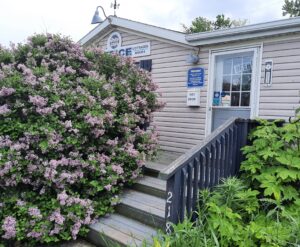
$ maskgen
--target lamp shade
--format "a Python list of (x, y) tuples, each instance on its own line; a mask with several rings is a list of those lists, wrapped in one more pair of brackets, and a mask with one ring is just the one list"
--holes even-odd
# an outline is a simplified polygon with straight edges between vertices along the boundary
[(97, 8), (94, 15), (95, 16), (93, 16), (91, 24), (93, 24), (102, 23), (103, 21), (101, 17), (99, 16), (99, 12)]

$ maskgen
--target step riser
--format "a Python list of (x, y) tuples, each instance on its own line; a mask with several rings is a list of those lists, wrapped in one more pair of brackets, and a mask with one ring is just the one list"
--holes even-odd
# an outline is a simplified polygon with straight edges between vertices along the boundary
[(100, 233), (92, 229), (91, 228), (86, 238), (89, 242), (97, 246), (102, 247), (125, 247), (127, 246), (115, 240), (110, 238), (109, 236), (103, 233)]
[(165, 224), (165, 220), (164, 219), (150, 213), (134, 208), (131, 207), (127, 205), (125, 205), (121, 203), (117, 206), (116, 211), (120, 214), (125, 216), (136, 220), (141, 222), (145, 224), (156, 228), (163, 229)]
[(143, 174), (146, 175), (153, 177), (158, 177), (160, 172), (161, 171), (150, 168), (144, 167)]
[(146, 185), (137, 183), (138, 184), (134, 184), (132, 188), (138, 191), (151, 195), (162, 198), (164, 198), (162, 199), (166, 198), (166, 191), (160, 190), (156, 188), (151, 187)]

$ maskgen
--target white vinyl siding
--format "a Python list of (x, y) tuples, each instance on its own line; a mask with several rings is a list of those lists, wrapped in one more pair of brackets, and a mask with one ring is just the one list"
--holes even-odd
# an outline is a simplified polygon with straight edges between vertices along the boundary
[[(164, 150), (180, 152), (184, 152), (192, 147), (203, 139), (205, 134), (206, 100), (206, 86), (201, 92), (201, 107), (191, 108), (186, 106), (186, 87), (187, 73), (188, 69), (196, 66), (189, 66), (186, 62), (186, 58), (194, 49), (152, 38), (151, 39), (151, 55), (143, 57), (136, 58), (137, 61), (147, 59), (152, 59), (152, 78), (159, 86), (159, 91), (162, 95), (161, 99), (166, 103), (165, 109), (155, 113), (154, 122), (159, 132), (159, 140), (160, 148)], [(105, 49), (107, 40), (111, 32), (116, 31), (120, 32), (122, 37), (122, 46), (140, 43), (149, 41), (149, 39), (136, 34), (130, 33), (125, 30), (119, 29), (113, 29), (106, 35), (93, 43)], [(208, 52), (200, 53), (200, 64), (196, 65), (205, 67), (205, 78), (207, 83)]]
[(269, 119), (276, 119), (281, 118), (286, 120), (295, 115), (295, 109), (300, 107), (300, 38), (296, 39), (264, 42), (262, 61), (262, 72), (261, 83), (264, 82), (264, 62), (267, 60), (273, 60), (273, 77), (271, 86), (267, 87), (263, 84), (261, 84), (260, 97), (259, 117)]
[[(227, 43), (220, 45), (212, 45), (204, 47), (200, 47), (200, 63), (192, 67), (186, 63), (186, 59), (187, 55), (194, 51), (198, 52), (198, 48), (190, 48), (184, 45), (154, 37), (129, 30), (120, 28), (111, 28), (105, 36), (94, 39), (93, 44), (101, 47), (105, 50), (108, 36), (114, 31), (120, 32), (122, 37), (123, 46), (151, 41), (151, 55), (135, 59), (138, 60), (152, 59), (152, 78), (159, 86), (159, 91), (162, 95), (161, 99), (166, 102), (166, 107), (159, 112), (155, 112), (154, 123), (158, 127), (161, 149), (171, 151), (184, 152), (192, 147), (203, 139), (205, 135), (207, 100), (207, 93), (209, 54), (210, 50), (221, 49), (231, 50), (237, 47), (245, 48), (262, 45), (262, 59), (260, 85), (259, 100), (259, 117), (269, 119), (273, 119), (282, 118), (286, 120), (295, 113), (295, 109), (300, 106), (300, 35), (296, 34), (285, 36), (249, 41)], [(205, 70), (205, 86), (201, 90), (200, 107), (186, 107), (186, 89), (187, 71), (193, 67), (203, 67)], [(264, 86), (264, 62), (269, 59), (273, 60), (273, 78), (271, 87)]]

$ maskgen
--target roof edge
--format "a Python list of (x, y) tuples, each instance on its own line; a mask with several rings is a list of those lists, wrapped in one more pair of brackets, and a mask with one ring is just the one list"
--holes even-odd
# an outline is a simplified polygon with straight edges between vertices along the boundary
[(189, 45), (188, 41), (186, 41), (186, 34), (168, 29), (163, 28), (134, 21), (118, 17), (113, 16), (109, 16), (105, 21), (97, 26), (77, 42), (82, 45), (83, 45), (90, 41), (91, 40), (97, 35), (104, 31), (107, 27), (111, 26), (115, 26), (133, 30), (137, 32), (139, 32), (167, 40), (169, 40), (187, 45)]
[(226, 29), (200, 33), (188, 34), (186, 36), (186, 40), (192, 45), (206, 45), (226, 42), (240, 40), (270, 36), (275, 35), (286, 34), (292, 32), (300, 32), (300, 17), (291, 18), (287, 19), (268, 22), (256, 24), (248, 25), (245, 26)]

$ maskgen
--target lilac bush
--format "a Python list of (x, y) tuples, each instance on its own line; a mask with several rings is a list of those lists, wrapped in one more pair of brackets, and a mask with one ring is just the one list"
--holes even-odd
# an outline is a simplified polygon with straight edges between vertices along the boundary
[(153, 112), (162, 106), (155, 93), (157, 86), (152, 82), (148, 73), (135, 67), (132, 60), (105, 53), (97, 48), (85, 50), (67, 38), (51, 34), (31, 36), (26, 44), (13, 45), (10, 50), (0, 47), (0, 210), (0, 232), (1, 242), (6, 243), (17, 241), (28, 244), (56, 242), (62, 240), (76, 239), (77, 235), (87, 233), (87, 227), (95, 218), (112, 211), (112, 207), (116, 202), (118, 193), (124, 184), (132, 182), (140, 173), (146, 156), (154, 154), (157, 146), (157, 134), (153, 128), (145, 129), (151, 123)]

